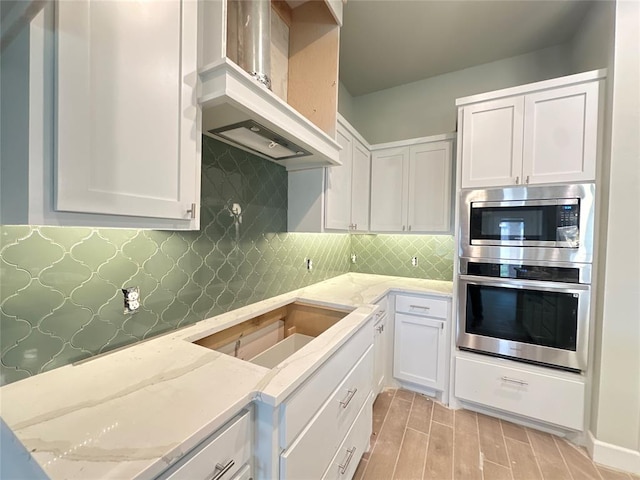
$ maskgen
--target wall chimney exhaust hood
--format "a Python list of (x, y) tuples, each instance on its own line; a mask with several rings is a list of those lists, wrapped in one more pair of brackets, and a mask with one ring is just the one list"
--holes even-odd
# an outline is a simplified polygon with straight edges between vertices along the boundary
[[(203, 3), (203, 16), (201, 30), (202, 53), (201, 64), (205, 65), (198, 71), (199, 87), (198, 102), (201, 108), (203, 133), (272, 161), (291, 170), (297, 170), (340, 165), (339, 154), (341, 148), (334, 138), (337, 118), (337, 72), (340, 25), (335, 14), (335, 4), (319, 1), (299, 2), (283, 7), (284, 1), (273, 5), (267, 0), (223, 0)], [(270, 62), (268, 22), (280, 21), (280, 11), (276, 12), (276, 8), (285, 8), (290, 57)], [(273, 73), (281, 86), (283, 72), (287, 77), (284, 81), (288, 86), (284, 96), (279, 89), (278, 96), (268, 88)]]

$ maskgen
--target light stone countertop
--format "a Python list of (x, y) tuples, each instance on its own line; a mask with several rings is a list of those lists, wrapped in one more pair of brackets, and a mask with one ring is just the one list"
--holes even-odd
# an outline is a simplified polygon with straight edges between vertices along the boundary
[[(277, 406), (359, 329), (365, 324), (377, 307), (372, 304), (391, 291), (452, 296), (452, 282), (350, 273), (204, 320), (190, 326), (81, 363), (65, 366), (0, 388), (0, 412), (3, 419), (32, 455), (35, 460), (51, 478), (79, 479), (108, 478), (154, 478), (178, 458), (202, 441), (252, 401), (257, 400)], [(191, 342), (296, 300), (329, 306), (353, 308), (354, 311), (272, 370), (196, 345)]]

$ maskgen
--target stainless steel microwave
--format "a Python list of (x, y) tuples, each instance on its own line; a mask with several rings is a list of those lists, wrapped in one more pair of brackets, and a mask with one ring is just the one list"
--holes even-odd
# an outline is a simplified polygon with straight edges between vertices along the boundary
[(525, 186), (480, 190), (465, 190), (461, 193), (460, 230), (460, 256), (470, 258), (484, 258), (589, 263), (593, 261), (594, 209), (595, 184), (570, 184), (554, 186)]

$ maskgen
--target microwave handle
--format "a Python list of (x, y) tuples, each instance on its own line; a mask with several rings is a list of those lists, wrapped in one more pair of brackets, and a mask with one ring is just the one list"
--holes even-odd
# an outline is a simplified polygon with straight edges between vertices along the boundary
[(569, 283), (519, 279), (508, 279), (468, 275), (460, 275), (459, 280), (468, 284), (481, 285), (519, 289), (533, 289), (543, 291), (555, 292), (578, 293), (588, 292), (591, 286), (587, 284)]

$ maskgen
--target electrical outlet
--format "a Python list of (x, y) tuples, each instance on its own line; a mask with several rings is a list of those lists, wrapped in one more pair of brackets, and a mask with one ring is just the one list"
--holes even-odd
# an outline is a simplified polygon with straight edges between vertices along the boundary
[(417, 267), (418, 265), (418, 258), (417, 256), (413, 256), (411, 260), (411, 264), (413, 267)]
[(306, 260), (305, 258), (305, 263), (307, 270), (311, 271), (313, 267), (313, 263), (311, 259), (307, 258)]
[(350, 256), (351, 263), (354, 264), (356, 263), (357, 259), (357, 257), (355, 253), (352, 253)]
[(140, 306), (141, 297), (140, 296), (140, 287), (127, 287), (122, 290), (124, 297), (124, 314), (131, 314), (137, 312)]

